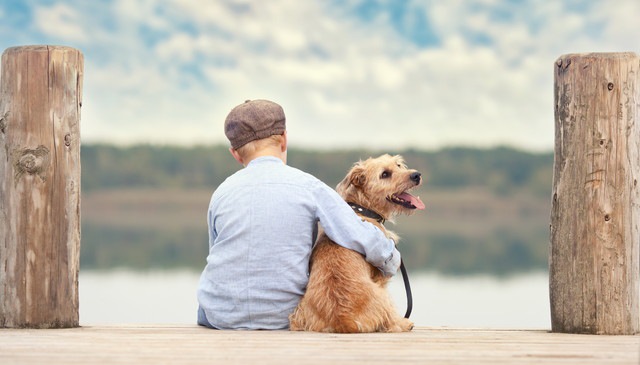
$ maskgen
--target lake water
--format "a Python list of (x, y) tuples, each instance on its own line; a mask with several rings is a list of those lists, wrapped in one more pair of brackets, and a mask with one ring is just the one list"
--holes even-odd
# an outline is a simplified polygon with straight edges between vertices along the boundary
[[(410, 273), (414, 304), (411, 318), (417, 326), (441, 326), (470, 328), (541, 329), (550, 329), (548, 277), (547, 273), (535, 273), (505, 278), (497, 278), (488, 276), (466, 277), (449, 277), (436, 274)], [(82, 270), (79, 277), (80, 297), (80, 325), (139, 323), (195, 323), (197, 303), (196, 294), (199, 273), (191, 271), (163, 271), (141, 272), (120, 270), (103, 272)], [(404, 314), (406, 309), (406, 299), (401, 275), (397, 274), (389, 288), (398, 308), (399, 313)]]

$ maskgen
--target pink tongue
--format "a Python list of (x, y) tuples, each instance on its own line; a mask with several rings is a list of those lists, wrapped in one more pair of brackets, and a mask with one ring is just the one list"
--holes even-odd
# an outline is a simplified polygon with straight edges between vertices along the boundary
[(421, 200), (420, 198), (407, 193), (403, 193), (399, 195), (398, 196), (398, 197), (409, 202), (417, 208), (415, 209), (423, 210), (425, 209), (425, 205)]

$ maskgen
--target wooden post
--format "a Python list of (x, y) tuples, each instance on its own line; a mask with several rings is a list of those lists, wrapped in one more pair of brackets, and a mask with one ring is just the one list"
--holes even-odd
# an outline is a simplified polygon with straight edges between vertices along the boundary
[(80, 114), (82, 88), (83, 55), (78, 51), (69, 47), (28, 46), (8, 48), (2, 55), (0, 86), (0, 327), (20, 328), (25, 327), (41, 328), (78, 327), (78, 280), (80, 237)]
[(550, 238), (550, 294), (552, 331), (559, 332), (601, 334), (635, 334), (640, 332), (639, 302), (640, 222), (640, 116), (639, 112), (640, 94), (639, 74), (640, 58), (632, 53), (602, 53), (598, 54), (571, 54), (560, 57), (555, 65), (555, 153)]

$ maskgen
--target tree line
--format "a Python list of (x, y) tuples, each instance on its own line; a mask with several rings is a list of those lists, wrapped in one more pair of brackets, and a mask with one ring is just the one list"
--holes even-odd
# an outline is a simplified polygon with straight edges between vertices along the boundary
[[(409, 167), (417, 169), (425, 175), (430, 189), (458, 189), (470, 187), (484, 187), (498, 194), (505, 194), (524, 190), (539, 196), (549, 195), (552, 173), (553, 153), (533, 153), (507, 147), (485, 149), (454, 147), (434, 151), (423, 151), (412, 149), (393, 151), (352, 150), (324, 151), (290, 148), (288, 155), (289, 164), (315, 176), (331, 186), (335, 186), (344, 176), (353, 163), (359, 160), (386, 153), (403, 155)], [(82, 146), (82, 190), (112, 189), (137, 187), (178, 188), (215, 188), (226, 178), (241, 167), (230, 155), (225, 146), (177, 147), (173, 146), (139, 145), (126, 147), (96, 144)]]

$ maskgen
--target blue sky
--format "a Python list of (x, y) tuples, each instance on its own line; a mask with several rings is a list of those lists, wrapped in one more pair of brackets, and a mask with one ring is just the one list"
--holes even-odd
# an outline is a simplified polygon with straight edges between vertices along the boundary
[(267, 98), (280, 103), (286, 111), (291, 145), (314, 148), (370, 147), (379, 150), (405, 148), (434, 149), (450, 145), (489, 146), (508, 145), (531, 150), (553, 149), (553, 64), (558, 57), (566, 53), (638, 51), (640, 31), (640, 2), (636, 0), (583, 1), (449, 0), (445, 1), (325, 0), (114, 0), (92, 1), (4, 0), (0, 5), (0, 51), (13, 46), (36, 44), (65, 45), (81, 50), (85, 58), (82, 134), (83, 142), (190, 144), (225, 143), (222, 126), (228, 110), (247, 99)]

